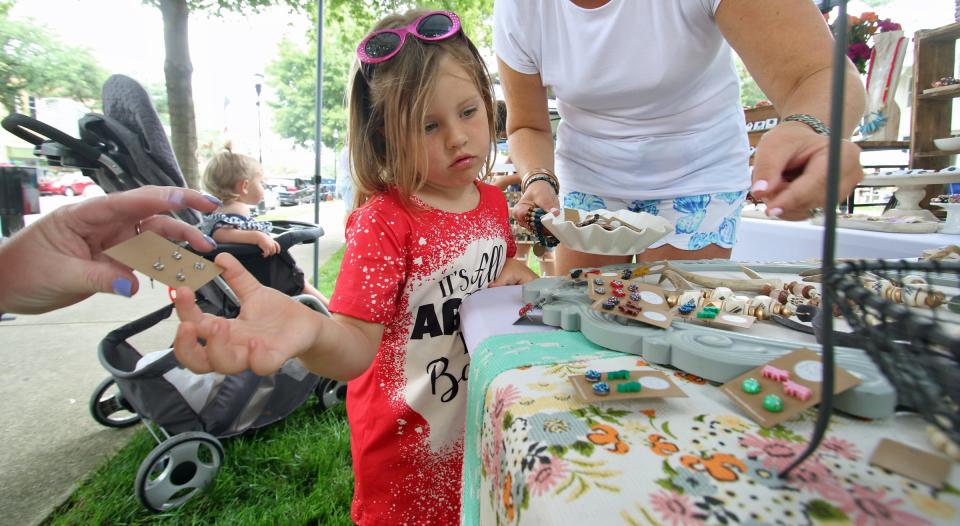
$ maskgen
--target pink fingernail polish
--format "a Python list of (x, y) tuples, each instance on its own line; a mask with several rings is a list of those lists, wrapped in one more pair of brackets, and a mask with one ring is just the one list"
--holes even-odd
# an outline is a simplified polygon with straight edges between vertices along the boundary
[(783, 213), (783, 209), (781, 208), (772, 208), (774, 209), (769, 209), (767, 212), (768, 217), (777, 218)]
[(760, 179), (755, 182), (751, 188), (751, 192), (765, 191), (769, 188), (769, 184), (766, 180)]

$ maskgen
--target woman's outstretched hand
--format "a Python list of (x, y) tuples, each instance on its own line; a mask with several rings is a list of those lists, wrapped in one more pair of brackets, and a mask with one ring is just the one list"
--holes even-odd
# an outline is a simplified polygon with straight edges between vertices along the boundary
[(217, 245), (193, 226), (163, 214), (179, 209), (192, 208), (202, 212), (211, 212), (217, 208), (219, 201), (192, 190), (175, 187), (146, 186), (141, 188), (94, 198), (58, 208), (14, 235), (0, 246), (0, 312), (11, 312), (27, 314), (42, 313), (74, 304), (98, 292), (109, 292), (130, 297), (138, 291), (138, 282), (129, 268), (104, 255), (103, 251), (134, 236), (139, 225), (142, 230), (149, 230), (169, 239), (188, 241), (191, 246), (203, 251), (212, 250)]
[[(766, 204), (768, 216), (789, 220), (804, 220), (810, 218), (813, 210), (824, 206), (826, 202), (826, 184), (829, 150), (828, 137), (817, 134), (801, 123), (786, 122), (765, 133), (758, 146), (754, 162), (752, 195)], [(860, 148), (848, 140), (842, 140), (841, 145), (841, 157), (839, 199), (845, 199), (863, 178), (863, 169), (859, 161)]]

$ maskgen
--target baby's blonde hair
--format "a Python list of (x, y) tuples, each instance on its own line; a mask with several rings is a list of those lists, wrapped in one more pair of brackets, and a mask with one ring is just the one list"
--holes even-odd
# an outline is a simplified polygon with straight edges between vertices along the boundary
[[(450, 57), (469, 74), (482, 99), (490, 137), (488, 152), (493, 150), (495, 137), (494, 126), (494, 108), (492, 84), (484, 62), (475, 46), (462, 31), (449, 39), (426, 43), (412, 36), (407, 37), (401, 50), (392, 58), (379, 64), (365, 65), (355, 61), (350, 89), (348, 133), (352, 175), (355, 187), (355, 204), (359, 206), (375, 193), (385, 192), (394, 186), (406, 205), (410, 205), (412, 195), (422, 187), (427, 175), (418, 171), (420, 153), (424, 151), (424, 124), (427, 107), (434, 92), (440, 62), (443, 57)], [(373, 30), (404, 27), (428, 11), (414, 10), (400, 15), (390, 15), (379, 22)], [(492, 166), (492, 156), (488, 155), (483, 176), (488, 174)]]
[(227, 142), (222, 149), (209, 161), (204, 170), (203, 177), (203, 185), (208, 192), (226, 203), (236, 199), (240, 196), (234, 191), (240, 182), (253, 180), (262, 173), (262, 167), (257, 160), (249, 156), (232, 152), (232, 142)]

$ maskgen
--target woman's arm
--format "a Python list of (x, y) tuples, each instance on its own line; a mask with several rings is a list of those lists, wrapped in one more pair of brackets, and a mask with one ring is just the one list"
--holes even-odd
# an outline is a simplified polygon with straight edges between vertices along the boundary
[[(518, 174), (522, 175), (535, 168), (545, 168), (552, 171), (554, 166), (553, 139), (547, 104), (546, 88), (542, 84), (540, 74), (523, 74), (513, 69), (502, 60), (498, 59), (499, 74), (507, 106), (507, 121), (506, 126), (510, 155)], [(513, 209), (513, 215), (521, 225), (527, 225), (526, 216), (528, 210), (535, 206), (548, 210), (559, 207), (559, 201), (550, 184), (545, 181), (538, 181), (531, 184)]]
[[(784, 0), (760, 3), (750, 0), (723, 0), (717, 9), (716, 18), (719, 29), (738, 54), (762, 90), (773, 103), (782, 118), (795, 114), (811, 115), (829, 126), (833, 38), (821, 14), (810, 0)], [(806, 219), (811, 209), (824, 204), (828, 140), (803, 123), (781, 121), (780, 125), (765, 134), (756, 153), (753, 176), (754, 195), (767, 203), (768, 213), (779, 210), (779, 216), (785, 219)], [(845, 89), (843, 129), (831, 131), (847, 138), (862, 117), (865, 100), (864, 88), (852, 64), (845, 59)], [(846, 141), (843, 147), (840, 192), (841, 198), (850, 193), (863, 176), (858, 147)]]

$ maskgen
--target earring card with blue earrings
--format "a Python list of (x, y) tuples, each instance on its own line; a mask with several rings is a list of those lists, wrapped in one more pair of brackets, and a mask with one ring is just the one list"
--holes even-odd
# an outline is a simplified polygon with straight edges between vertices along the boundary
[(585, 374), (568, 376), (578, 395), (582, 400), (589, 403), (616, 400), (680, 397), (687, 397), (687, 394), (683, 391), (664, 373), (654, 370), (622, 370), (602, 372), (595, 370), (588, 370)]
[(195, 291), (222, 273), (223, 269), (212, 262), (150, 231), (145, 231), (103, 252), (119, 262), (137, 271), (170, 287), (188, 287)]

